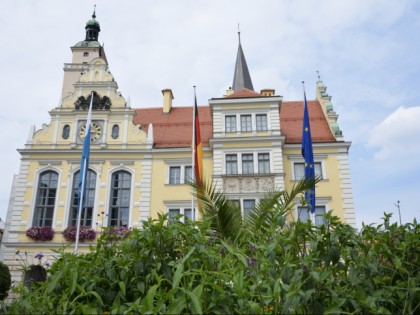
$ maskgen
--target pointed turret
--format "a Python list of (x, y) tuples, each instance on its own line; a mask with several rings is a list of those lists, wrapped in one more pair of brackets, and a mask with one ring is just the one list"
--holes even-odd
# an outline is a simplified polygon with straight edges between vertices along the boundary
[(244, 54), (242, 49), (240, 37), (240, 31), (238, 31), (238, 35), (239, 41), (238, 50), (235, 67), (234, 77), (232, 87), (233, 91), (237, 91), (244, 88), (254, 91), (254, 90), (252, 82), (247, 65)]

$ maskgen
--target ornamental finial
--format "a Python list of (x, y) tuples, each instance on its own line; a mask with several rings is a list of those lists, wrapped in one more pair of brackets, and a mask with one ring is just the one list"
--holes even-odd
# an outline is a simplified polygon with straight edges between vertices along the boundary
[(95, 14), (96, 10), (96, 4), (94, 4), (94, 9), (93, 13), (92, 18), (96, 18), (96, 12)]

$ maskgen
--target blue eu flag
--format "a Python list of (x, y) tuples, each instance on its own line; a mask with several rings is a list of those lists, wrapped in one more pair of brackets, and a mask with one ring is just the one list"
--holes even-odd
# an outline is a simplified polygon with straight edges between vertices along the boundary
[(91, 116), (92, 112), (93, 92), (91, 98), (86, 125), (84, 140), (83, 146), (81, 163), (79, 177), (79, 209), (83, 209), (85, 205), (86, 197), (87, 178), (89, 167), (90, 148), (91, 140)]
[[(304, 91), (304, 113), (303, 122), (302, 145), (302, 155), (304, 159), (305, 180), (312, 179), (315, 177), (314, 161), (313, 154), (312, 141), (310, 127), (310, 123), (306, 98), (306, 94)], [(315, 185), (305, 192), (305, 198), (310, 209), (311, 213), (314, 213), (315, 209)]]

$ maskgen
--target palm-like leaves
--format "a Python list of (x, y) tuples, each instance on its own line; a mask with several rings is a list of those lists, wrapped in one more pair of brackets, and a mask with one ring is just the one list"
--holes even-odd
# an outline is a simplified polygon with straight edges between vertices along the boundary
[(290, 193), (285, 190), (275, 190), (267, 192), (260, 200), (258, 204), (254, 207), (254, 212), (249, 215), (246, 221), (248, 226), (254, 233), (263, 234), (269, 233), (269, 228), (276, 224), (279, 228), (283, 226), (287, 216), (291, 211), (295, 203), (295, 200), (307, 190), (315, 185), (321, 179), (317, 178), (318, 179), (302, 180), (300, 181), (292, 187)]
[(220, 234), (224, 239), (236, 240), (250, 235), (263, 234), (268, 233), (273, 226), (280, 227), (284, 224), (287, 215), (294, 205), (295, 200), (302, 194), (317, 183), (320, 179), (314, 179), (310, 180), (303, 180), (294, 185), (290, 192), (277, 190), (270, 191), (261, 199), (254, 209), (254, 212), (249, 214), (244, 220), (242, 217), (240, 207), (228, 199), (224, 193), (216, 190), (212, 183), (204, 182), (200, 188), (195, 182), (191, 184), (195, 189), (195, 195), (198, 201), (200, 211), (204, 221), (209, 223), (211, 228)]
[(234, 240), (239, 236), (242, 228), (242, 220), (240, 208), (226, 197), (222, 192), (216, 190), (212, 183), (207, 183), (203, 181), (201, 188), (195, 183), (190, 184), (195, 188), (195, 195), (198, 201), (199, 209), (204, 221), (209, 223), (211, 228), (218, 233), (224, 238)]

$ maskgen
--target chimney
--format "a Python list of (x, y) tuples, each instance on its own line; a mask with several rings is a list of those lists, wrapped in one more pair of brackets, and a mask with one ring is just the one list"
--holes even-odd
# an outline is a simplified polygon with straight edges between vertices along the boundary
[(271, 89), (265, 88), (267, 89), (262, 89), (260, 93), (264, 96), (274, 96), (275, 94), (275, 89)]
[(171, 89), (165, 89), (161, 91), (164, 97), (163, 108), (163, 113), (169, 113), (171, 109), (172, 105), (172, 101), (174, 98), (173, 94)]
[(226, 94), (225, 97), (231, 95), (235, 92), (230, 86), (228, 90), (226, 90)]

